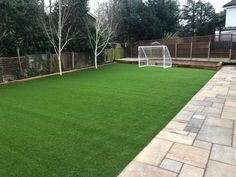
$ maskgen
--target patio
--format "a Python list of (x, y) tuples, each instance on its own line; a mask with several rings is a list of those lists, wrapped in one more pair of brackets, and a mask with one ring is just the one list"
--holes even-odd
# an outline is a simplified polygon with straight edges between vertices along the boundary
[(231, 67), (227, 66), (222, 68), (192, 99), (173, 119), (145, 148), (124, 170), (118, 177), (194, 177), (223, 177), (235, 177), (236, 171), (236, 72), (235, 67)]

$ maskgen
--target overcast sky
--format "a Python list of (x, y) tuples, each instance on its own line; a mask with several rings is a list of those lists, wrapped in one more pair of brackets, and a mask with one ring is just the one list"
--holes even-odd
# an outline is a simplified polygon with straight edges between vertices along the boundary
[[(213, 5), (216, 10), (216, 12), (218, 12), (224, 9), (221, 7), (228, 2), (232, 0), (202, 0), (205, 1), (210, 1)], [(92, 12), (95, 7), (96, 9), (96, 2), (103, 2), (108, 0), (89, 0), (89, 5)], [(185, 0), (179, 0), (180, 3), (183, 4), (187, 1)], [(45, 0), (46, 4), (48, 1), (49, 0)]]
[[(218, 12), (224, 9), (221, 7), (228, 2), (232, 0), (203, 0), (206, 1), (210, 1), (212, 5), (213, 5), (216, 10), (216, 12)], [(96, 2), (101, 2), (106, 1), (108, 0), (88, 0), (90, 1), (89, 4), (91, 9), (94, 9), (96, 5)], [(183, 4), (187, 1), (185, 0), (179, 0), (180, 3)]]

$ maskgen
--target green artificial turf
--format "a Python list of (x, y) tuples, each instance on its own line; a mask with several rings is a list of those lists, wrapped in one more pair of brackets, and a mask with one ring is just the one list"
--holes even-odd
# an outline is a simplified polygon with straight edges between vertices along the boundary
[(148, 67), (140, 69), (135, 65), (114, 64), (97, 69), (93, 69), (67, 74), (62, 77), (56, 76), (26, 82), (0, 86), (0, 177), (115, 177), (178, 112), (205, 83), (214, 75), (215, 71), (194, 69), (179, 68), (165, 69)]

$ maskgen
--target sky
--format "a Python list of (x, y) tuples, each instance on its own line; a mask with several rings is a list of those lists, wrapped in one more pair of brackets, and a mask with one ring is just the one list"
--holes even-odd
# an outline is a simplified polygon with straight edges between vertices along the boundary
[[(232, 0), (205, 0), (203, 1), (207, 1), (211, 2), (211, 3), (214, 7), (217, 13), (218, 12), (219, 12), (223, 10), (222, 6), (227, 3), (231, 1)], [(106, 1), (108, 0), (89, 0), (89, 5), (91, 9), (92, 12), (95, 7), (96, 9), (96, 2), (101, 2)], [(185, 0), (179, 0), (180, 3), (183, 4), (187, 1)]]
[[(207, 1), (211, 2), (211, 3), (214, 7), (217, 13), (218, 12), (223, 10), (222, 6), (227, 3), (231, 1), (232, 0), (204, 0), (202, 1)], [(92, 13), (93, 11), (96, 7), (96, 2), (100, 2), (109, 1), (107, 0), (89, 0), (89, 5)], [(177, 0), (182, 4), (184, 4), (186, 1), (187, 0)], [(46, 0), (45, 1), (48, 5), (48, 0)]]

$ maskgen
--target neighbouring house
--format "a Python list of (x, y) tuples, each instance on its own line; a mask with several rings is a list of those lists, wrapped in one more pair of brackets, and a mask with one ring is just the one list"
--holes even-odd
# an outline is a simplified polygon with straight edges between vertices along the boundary
[(87, 13), (89, 22), (96, 23), (96, 16), (90, 12)]
[(226, 13), (226, 15), (225, 28), (220, 30), (216, 30), (215, 35), (216, 33), (216, 40), (221, 41), (231, 41), (236, 42), (236, 19), (235, 21), (236, 13), (236, 0), (231, 0), (231, 1), (224, 5), (223, 8), (225, 9)]
[(226, 11), (226, 20), (225, 27), (228, 28), (236, 27), (236, 19), (235, 21), (236, 13), (236, 0), (232, 0), (232, 1), (228, 3), (223, 6)]

